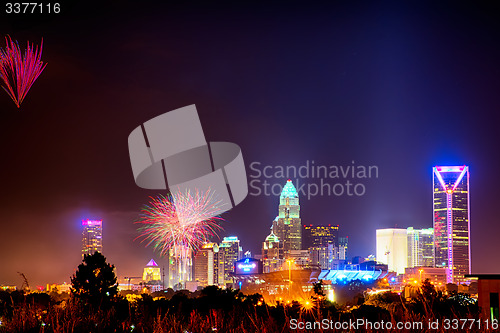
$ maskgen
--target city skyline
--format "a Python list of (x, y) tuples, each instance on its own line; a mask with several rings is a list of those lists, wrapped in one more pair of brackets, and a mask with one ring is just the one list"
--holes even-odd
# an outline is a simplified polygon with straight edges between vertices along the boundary
[[(273, 222), (270, 233), (263, 242), (262, 253), (257, 256), (264, 265), (264, 273), (286, 269), (282, 267), (289, 258), (296, 257), (303, 261), (301, 250), (308, 250), (308, 265), (318, 265), (324, 270), (332, 269), (332, 259), (351, 263), (351, 257), (338, 258), (339, 245), (344, 237), (339, 237), (339, 225), (301, 225), (300, 220), (299, 196), (292, 180), (287, 180), (279, 196), (279, 214)], [(144, 269), (143, 281), (154, 280), (171, 288), (179, 288), (177, 284), (185, 286), (187, 282), (201, 281), (202, 285), (223, 285), (234, 282), (229, 276), (234, 272), (234, 263), (243, 258), (243, 251), (238, 236), (223, 237), (221, 244), (206, 242), (196, 253), (186, 248), (188, 254), (183, 257), (175, 246), (168, 251), (168, 255), (163, 259), (168, 259), (168, 281), (146, 277), (153, 274), (160, 277), (160, 269), (154, 259), (150, 260)], [(436, 256), (440, 254), (438, 248), (440, 237), (435, 238), (434, 228), (418, 229), (410, 227), (403, 229), (376, 229), (377, 246), (375, 251), (377, 263), (388, 265), (388, 271), (403, 275), (406, 268), (419, 267), (447, 267), (446, 274), (449, 283), (464, 281), (463, 275), (470, 274), (466, 271), (454, 273), (446, 266), (436, 264)], [(449, 197), (454, 193), (465, 193), (466, 202), (464, 220), (468, 226), (470, 225), (468, 209), (469, 197), (468, 191), (469, 179), (468, 166), (442, 166), (433, 168), (434, 192), (434, 210), (439, 212), (444, 210), (443, 216), (452, 224), (454, 214), (449, 203), (446, 208), (442, 208), (441, 201), (457, 203)], [(86, 255), (102, 251), (102, 220), (87, 220), (80, 222), (83, 227), (82, 240), (82, 258)], [(298, 223), (294, 227), (304, 228), (301, 235), (300, 248), (285, 252), (285, 245), (294, 234), (284, 228), (294, 220)], [(275, 234), (273, 230), (281, 226), (283, 230), (279, 231), (283, 238), (282, 242)], [(434, 223), (439, 222), (439, 213), (435, 213)], [(200, 266), (206, 268), (206, 272), (200, 275)], [(446, 201), (438, 195), (443, 193), (448, 196)], [(282, 225), (276, 223), (281, 215)], [(202, 260), (201, 264), (195, 261), (199, 256)], [(442, 177), (441, 172), (447, 172), (448, 176)], [(450, 276), (459, 279), (450, 281)], [(266, 259), (271, 259), (270, 264), (266, 263)], [(451, 237), (453, 246), (456, 241)], [(448, 260), (453, 268), (453, 261)], [(445, 241), (451, 238), (445, 237)]]
[[(300, 197), (300, 216), (302, 225), (338, 225), (349, 238), (349, 256), (366, 256), (375, 250), (375, 230), (383, 228), (428, 228), (433, 224), (432, 168), (438, 165), (467, 165), (472, 173), (470, 238), (472, 273), (499, 273), (500, 267), (493, 254), (500, 251), (495, 200), (500, 176), (495, 168), (500, 162), (497, 152), (500, 75), (500, 11), (492, 4), (431, 3), (319, 3), (309, 6), (293, 3), (284, 7), (273, 4), (233, 4), (219, 7), (147, 2), (142, 6), (127, 0), (119, 4), (103, 3), (99, 11), (77, 2), (62, 5), (61, 15), (1, 15), (0, 31), (21, 44), (43, 42), (42, 59), (47, 65), (18, 109), (6, 93), (0, 94), (1, 146), (4, 157), (1, 167), (2, 187), (0, 261), (4, 268), (0, 272), (0, 284), (22, 284), (18, 272), (24, 273), (32, 285), (67, 281), (81, 261), (82, 219), (103, 220), (104, 255), (117, 269), (118, 276), (138, 276), (145, 262), (153, 257), (160, 266), (168, 263), (137, 239), (137, 215), (149, 199), (165, 192), (139, 189), (134, 182), (127, 144), (128, 135), (140, 124), (170, 110), (193, 104), (197, 106), (205, 137), (215, 141), (233, 142), (241, 148), (249, 180), (284, 184), (288, 178), (259, 176), (250, 166), (277, 170), (291, 165), (298, 170), (302, 165), (338, 166), (340, 178), (292, 178)], [(277, 211), (275, 195), (249, 195), (241, 204), (223, 215), (221, 237), (238, 236), (245, 251), (259, 253)], [(347, 180), (364, 195), (302, 195), (308, 185), (322, 186), (321, 182), (347, 190)], [(377, 174), (369, 178), (341, 176), (349, 166), (376, 166)]]

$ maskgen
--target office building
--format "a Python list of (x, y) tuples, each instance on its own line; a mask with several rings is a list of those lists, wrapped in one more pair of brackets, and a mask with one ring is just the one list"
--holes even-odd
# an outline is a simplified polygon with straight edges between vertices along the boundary
[(437, 166), (433, 168), (433, 218), (435, 253), (435, 267), (445, 267), (447, 271), (447, 283), (460, 283), (465, 281), (464, 275), (471, 273), (470, 252), (470, 222), (469, 199), (469, 166)]
[(412, 226), (407, 229), (408, 257), (408, 267), (434, 267), (434, 248), (433, 241), (434, 237), (433, 228), (421, 229), (414, 229)]
[(339, 242), (338, 247), (335, 248), (334, 259), (339, 260), (347, 260), (348, 256), (348, 238), (347, 236), (345, 237), (339, 237)]
[(87, 220), (82, 221), (83, 230), (82, 237), (82, 260), (86, 254), (90, 255), (96, 252), (102, 253), (102, 220)]
[(271, 233), (267, 236), (265, 240), (262, 244), (262, 259), (284, 259), (284, 255), (283, 242), (281, 242), (275, 234), (271, 231)]
[(332, 261), (335, 247), (331, 244), (323, 247), (310, 247), (309, 249), (310, 267), (316, 267), (322, 269), (330, 269), (330, 264)]
[(218, 285), (218, 286), (222, 287), (226, 286), (225, 277), (226, 276), (225, 253), (223, 249), (221, 252), (219, 245), (215, 244), (213, 248), (214, 254), (214, 285)]
[(339, 238), (338, 237), (339, 225), (319, 225), (315, 226), (309, 225), (303, 225), (302, 239), (303, 248), (308, 250), (310, 255), (310, 265), (325, 269), (330, 269), (330, 264), (335, 257), (335, 251), (338, 247)]
[(194, 279), (198, 284), (198, 286), (203, 286), (203, 287), (215, 284), (214, 273), (215, 266), (216, 264), (214, 251), (214, 247), (218, 248), (217, 243), (205, 243), (197, 253), (194, 258)]
[(400, 229), (391, 228), (387, 229), (376, 229), (376, 258), (378, 262), (388, 265), (388, 270), (391, 272), (395, 272), (398, 274), (404, 274), (406, 267), (408, 267), (408, 257), (407, 252), (408, 248), (407, 243), (407, 229)]
[(426, 267), (409, 267), (405, 269), (404, 283), (411, 285), (420, 285), (424, 281), (428, 279), (438, 289), (446, 287), (446, 272), (444, 268)]
[(160, 282), (161, 280), (161, 273), (160, 268), (156, 262), (152, 259), (147, 263), (147, 264), (143, 271), (143, 281), (148, 282)]
[(280, 241), (283, 241), (284, 252), (286, 256), (293, 250), (302, 250), (302, 228), (300, 216), (300, 210), (298, 194), (296, 189), (291, 180), (288, 180), (282, 190), (280, 197), (279, 214), (273, 222), (273, 233), (277, 236)]
[(338, 241), (339, 225), (319, 225), (315, 226), (311, 225), (304, 225), (302, 234), (303, 238), (303, 248), (308, 249), (312, 247), (318, 248), (319, 247), (326, 247), (330, 244), (334, 244), (334, 246), (338, 246)]
[(242, 249), (238, 237), (234, 236), (224, 237), (222, 241), (219, 246), (219, 252), (223, 252), (224, 269), (223, 267), (224, 275), (224, 280), (226, 284), (234, 282), (232, 277), (234, 273), (234, 265), (236, 261), (242, 259)]
[(172, 288), (176, 290), (184, 289), (186, 286), (186, 282), (192, 281), (192, 250), (187, 246), (179, 245), (175, 245), (169, 249), (169, 274), (168, 287)]
[(272, 229), (270, 235), (267, 236), (265, 240), (262, 244), (262, 252), (261, 250), (262, 258), (263, 272), (268, 273), (283, 269), (283, 266), (285, 262), (283, 244), (273, 232)]
[(311, 267), (311, 265), (310, 254), (308, 250), (291, 250), (287, 258), (287, 260), (289, 260), (293, 261), (293, 264), (296, 269), (306, 269)]

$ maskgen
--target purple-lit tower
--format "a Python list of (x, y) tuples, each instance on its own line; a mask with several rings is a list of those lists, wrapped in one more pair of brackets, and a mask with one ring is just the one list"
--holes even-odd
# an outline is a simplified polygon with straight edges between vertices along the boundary
[(433, 223), (434, 231), (435, 263), (436, 267), (442, 267), (446, 268), (447, 283), (460, 283), (465, 281), (464, 275), (471, 274), (470, 249), (470, 221), (469, 198), (469, 166), (437, 166), (433, 168), (433, 211), (434, 219)]
[(82, 260), (86, 254), (92, 254), (96, 252), (102, 253), (102, 220), (82, 220), (82, 226), (84, 227), (82, 235)]

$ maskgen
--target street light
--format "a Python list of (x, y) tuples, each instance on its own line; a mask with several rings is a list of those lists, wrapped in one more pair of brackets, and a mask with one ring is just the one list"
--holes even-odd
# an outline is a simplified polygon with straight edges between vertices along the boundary
[(291, 295), (291, 282), (292, 284), (291, 277), (291, 264), (295, 261), (292, 259), (287, 259), (286, 262), (288, 263), (289, 267), (289, 298)]

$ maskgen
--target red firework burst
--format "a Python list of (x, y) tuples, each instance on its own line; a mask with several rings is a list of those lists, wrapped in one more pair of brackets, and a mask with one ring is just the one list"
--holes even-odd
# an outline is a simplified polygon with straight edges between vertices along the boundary
[(6, 47), (0, 50), (0, 77), (5, 84), (2, 88), (7, 92), (18, 108), (19, 108), (26, 95), (35, 81), (44, 69), (46, 65), (41, 61), (41, 57), (43, 44), (43, 39), (39, 49), (35, 46), (27, 41), (27, 48), (23, 56), (18, 43), (7, 36), (6, 38)]
[(140, 236), (149, 245), (153, 244), (156, 249), (165, 256), (170, 248), (181, 247), (185, 247), (195, 251), (205, 242), (212, 237), (217, 237), (217, 232), (223, 229), (219, 224), (223, 219), (215, 214), (221, 206), (221, 201), (216, 199), (211, 191), (204, 193), (196, 191), (196, 193), (176, 193), (175, 195), (161, 196), (152, 199), (149, 205), (143, 207), (140, 218), (136, 223), (143, 225), (138, 229), (142, 232)]

